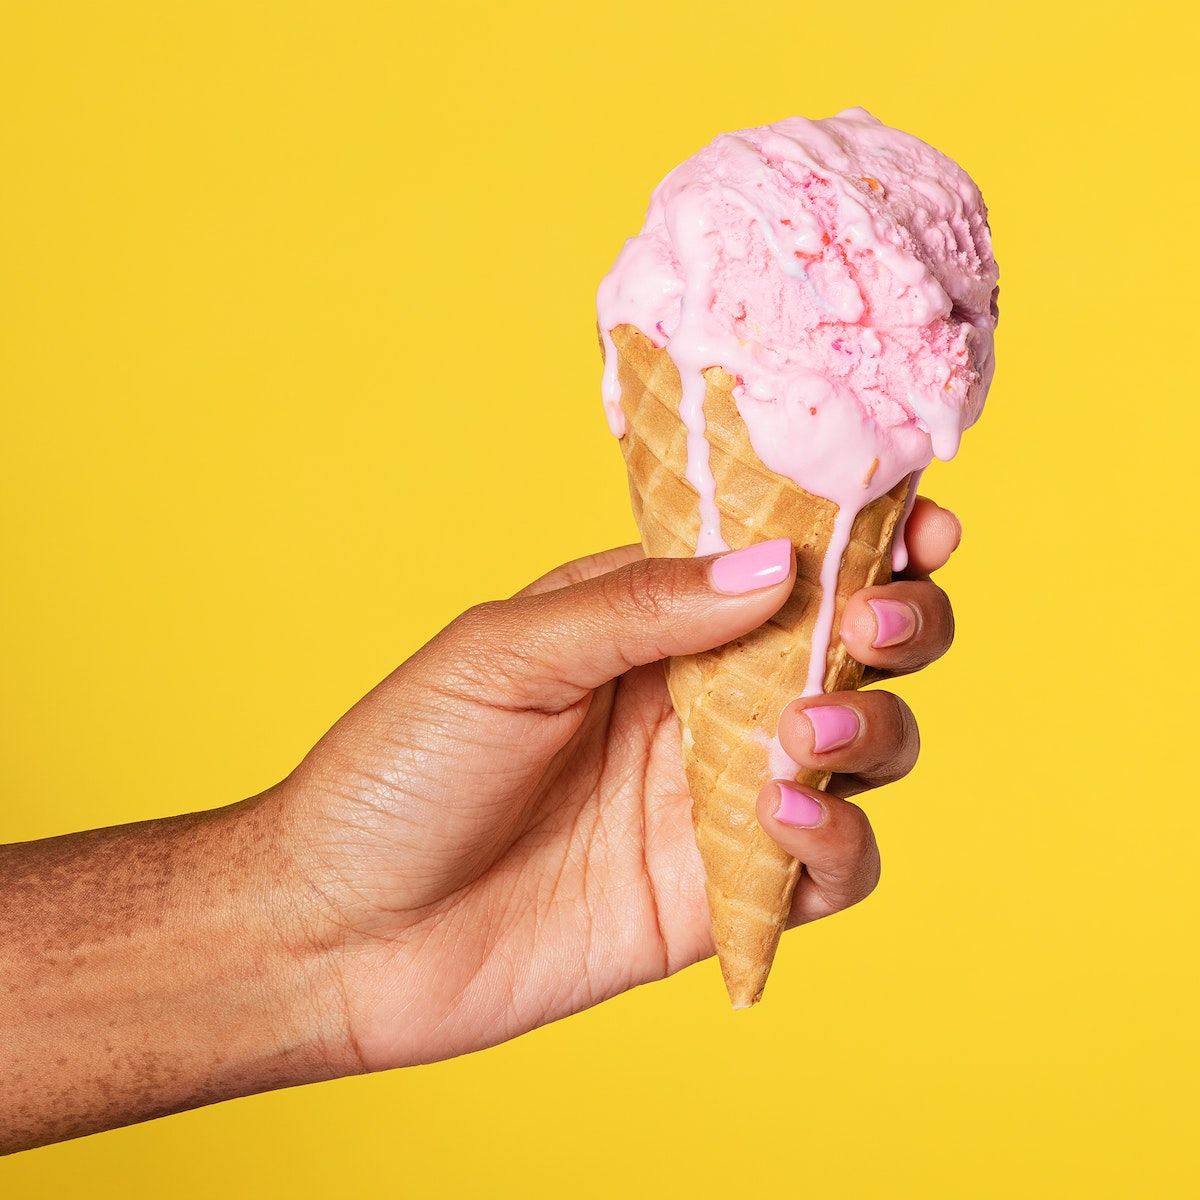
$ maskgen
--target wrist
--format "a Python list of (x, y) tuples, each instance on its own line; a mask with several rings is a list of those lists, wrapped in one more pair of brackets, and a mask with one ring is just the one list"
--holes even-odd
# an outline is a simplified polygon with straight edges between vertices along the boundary
[(341, 969), (342, 940), (337, 920), (331, 918), (325, 893), (314, 886), (302, 864), (299, 812), (288, 781), (268, 792), (225, 811), (231, 814), (233, 827), (228, 835), (233, 853), (245, 855), (244, 894), (237, 908), (253, 915), (252, 957), (263, 989), (263, 1008), (279, 1069), (289, 1078), (275, 1087), (360, 1073), (365, 1069), (352, 1038)]

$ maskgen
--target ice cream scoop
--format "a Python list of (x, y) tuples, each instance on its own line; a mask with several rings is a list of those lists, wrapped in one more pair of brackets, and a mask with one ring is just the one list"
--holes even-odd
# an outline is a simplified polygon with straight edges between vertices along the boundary
[[(642, 231), (626, 243), (598, 291), (598, 314), (605, 355), (603, 398), (611, 429), (621, 440), (647, 552), (707, 554), (765, 537), (789, 536), (797, 547), (805, 601), (760, 634), (760, 648), (783, 636), (758, 667), (772, 675), (755, 697), (742, 685), (744, 734), (761, 749), (743, 763), (734, 788), (728, 766), (703, 769), (706, 712), (728, 699), (736, 665), (727, 649), (667, 669), (673, 699), (684, 725), (684, 750), (722, 961), (735, 1003), (756, 1000), (775, 944), (762, 930), (782, 926), (791, 885), (781, 876), (777, 900), (758, 897), (759, 928), (736, 913), (739, 887), (756, 853), (752, 803), (762, 781), (798, 776), (774, 735), (780, 709), (797, 694), (857, 685), (861, 673), (830, 645), (837, 612), (848, 590), (904, 566), (903, 525), (921, 473), (931, 460), (955, 455), (963, 431), (978, 419), (992, 377), (997, 275), (985, 208), (976, 184), (954, 162), (917, 138), (884, 125), (860, 108), (824, 120), (790, 119), (721, 136), (671, 172), (654, 191)], [(724, 851), (738, 855), (736, 870), (713, 868)]]
[[(690, 400), (704, 367), (721, 364), (739, 379), (736, 398), (756, 449), (767, 464), (812, 492), (855, 508), (885, 492), (910, 471), (955, 453), (962, 431), (978, 418), (991, 376), (997, 273), (983, 201), (975, 184), (954, 162), (915, 137), (889, 128), (860, 108), (822, 120), (793, 119), (721, 136), (669, 174), (654, 192), (642, 232), (627, 242), (598, 292), (601, 331), (629, 323), (672, 354)], [(609, 354), (603, 396), (614, 432), (622, 432), (614, 355)], [(710, 520), (704, 524), (705, 550), (720, 548), (719, 534)], [(702, 412), (685, 414), (701, 435)]]

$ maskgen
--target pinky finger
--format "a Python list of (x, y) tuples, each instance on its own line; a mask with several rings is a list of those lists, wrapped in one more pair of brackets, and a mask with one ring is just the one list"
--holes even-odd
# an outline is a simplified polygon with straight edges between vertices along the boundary
[(880, 878), (880, 856), (873, 831), (864, 810), (849, 801), (791, 783), (776, 781), (765, 786), (759, 794), (757, 810), (760, 823), (781, 848), (805, 865), (796, 888), (789, 925), (804, 924), (833, 914), (861, 902), (873, 891)]

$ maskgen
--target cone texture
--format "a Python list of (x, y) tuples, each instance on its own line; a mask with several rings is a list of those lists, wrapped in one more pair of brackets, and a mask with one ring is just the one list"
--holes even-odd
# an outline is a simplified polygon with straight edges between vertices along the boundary
[[(764, 833), (755, 815), (756, 796), (769, 778), (766, 743), (774, 736), (781, 711), (805, 686), (821, 592), (819, 578), (838, 507), (769, 470), (754, 452), (732, 394), (734, 379), (718, 366), (706, 371), (705, 419), (723, 538), (734, 549), (775, 538), (790, 537), (797, 551), (797, 583), (790, 598), (772, 620), (748, 636), (716, 650), (671, 660), (667, 668), (668, 687), (683, 728), (683, 760), (693, 804), (694, 831), (705, 868), (716, 948), (733, 1006), (748, 1007), (760, 998), (802, 867)], [(657, 557), (692, 556), (699, 531), (698, 497), (686, 478), (686, 431), (679, 417), (680, 379), (670, 356), (629, 325), (610, 331), (619, 355), (619, 377), (627, 429), (621, 443), (628, 471), (632, 504), (647, 554)], [(840, 571), (834, 627), (837, 631), (846, 599), (860, 588), (888, 580), (893, 533), (904, 509), (908, 479), (859, 513)], [(826, 691), (858, 688), (863, 671), (834, 636), (827, 658)], [(828, 774), (801, 771), (796, 781), (820, 789), (828, 785)]]

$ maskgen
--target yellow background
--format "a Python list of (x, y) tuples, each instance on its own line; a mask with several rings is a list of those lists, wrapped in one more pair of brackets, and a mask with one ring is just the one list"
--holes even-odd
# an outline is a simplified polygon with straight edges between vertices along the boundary
[(988, 412), (955, 464), (931, 471), (926, 488), (962, 515), (967, 537), (946, 579), (962, 630), (952, 657), (901, 688), (922, 720), (926, 755), (912, 778), (869, 801), (886, 857), (884, 886), (864, 907), (789, 937), (760, 1010), (732, 1017), (712, 963), (495, 1050), (447, 1064), (264, 1096), (20, 1156), (0, 1164), (0, 1192), (13, 1197), (555, 1196), (1098, 1197), (1194, 1195), (1196, 1027), (1196, 575), (1193, 525), (1180, 517), (1196, 482), (1196, 169), (1194, 28), (1165, 4), (951, 6), (668, 3), (5, 3), (0, 41), (0, 258), (3, 806), (0, 835), (12, 841), (225, 803), (272, 784), (358, 695), (465, 605), (509, 592), (556, 561), (632, 538), (621, 464), (601, 417), (593, 290), (664, 171), (723, 129), (860, 103), (959, 158), (989, 198), (1002, 277), (999, 371)]

